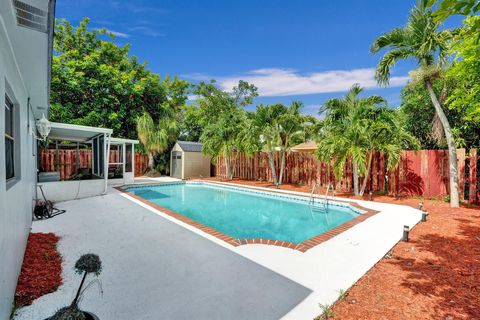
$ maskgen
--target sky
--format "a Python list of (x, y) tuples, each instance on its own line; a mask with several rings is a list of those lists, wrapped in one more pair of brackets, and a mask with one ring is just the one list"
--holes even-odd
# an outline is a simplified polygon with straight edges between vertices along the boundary
[[(141, 61), (147, 61), (150, 69), (161, 76), (174, 75), (194, 83), (203, 80), (215, 79), (220, 87), (229, 90), (241, 79), (257, 85), (260, 95), (253, 103), (291, 103), (294, 99), (304, 102), (304, 113), (316, 115), (321, 105), (329, 98), (342, 96), (355, 82), (365, 87), (364, 95), (379, 94), (387, 99), (391, 108), (400, 105), (400, 89), (409, 79), (408, 72), (416, 67), (413, 62), (403, 62), (394, 67), (389, 87), (378, 87), (374, 80), (374, 69), (382, 55), (372, 55), (369, 51), (370, 45), (377, 36), (405, 23), (414, 0), (349, 0), (343, 1), (321, 0), (248, 0), (239, 1), (219, 0), (69, 0), (57, 0), (56, 17), (66, 19), (76, 26), (83, 17), (89, 17), (91, 29), (105, 28), (116, 35), (115, 42), (120, 45), (131, 44), (131, 53)], [(446, 27), (459, 26), (459, 18), (447, 22)]]

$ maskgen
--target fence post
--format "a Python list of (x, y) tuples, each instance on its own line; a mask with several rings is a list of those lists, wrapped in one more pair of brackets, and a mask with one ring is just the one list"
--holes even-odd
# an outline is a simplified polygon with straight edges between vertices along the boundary
[(469, 167), (470, 165), (469, 176), (469, 203), (476, 203), (477, 199), (477, 192), (476, 188), (477, 178), (477, 150), (475, 149), (471, 149), (470, 152)]
[(465, 185), (465, 167), (466, 151), (463, 147), (462, 149), (457, 149), (457, 161), (458, 175), (459, 193), (459, 197), (461, 201), (466, 199), (464, 199), (465, 193), (464, 195)]

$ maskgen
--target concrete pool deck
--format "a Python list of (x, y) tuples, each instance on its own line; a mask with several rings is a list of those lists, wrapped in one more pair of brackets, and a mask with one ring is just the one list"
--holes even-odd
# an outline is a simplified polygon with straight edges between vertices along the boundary
[(340, 200), (353, 201), (364, 207), (380, 212), (304, 253), (287, 248), (255, 244), (234, 247), (214, 237), (119, 192), (112, 190), (109, 195), (61, 203), (57, 207), (68, 210), (66, 214), (44, 221), (33, 222), (33, 232), (53, 232), (61, 236), (59, 249), (64, 259), (63, 271), (64, 283), (57, 292), (41, 297), (31, 306), (20, 309), (17, 319), (42, 319), (70, 301), (80, 280), (71, 268), (81, 253), (92, 252), (99, 254), (104, 263), (104, 270), (100, 277), (104, 295), (99, 295), (95, 287), (88, 291), (82, 304), (84, 308), (98, 314), (101, 319), (158, 319), (162, 318), (181, 319), (311, 319), (320, 312), (318, 304), (331, 304), (338, 298), (339, 290), (348, 288), (386, 254), (401, 237), (403, 225), (413, 226), (420, 220), (421, 214), (418, 210), (405, 206), (345, 199)]

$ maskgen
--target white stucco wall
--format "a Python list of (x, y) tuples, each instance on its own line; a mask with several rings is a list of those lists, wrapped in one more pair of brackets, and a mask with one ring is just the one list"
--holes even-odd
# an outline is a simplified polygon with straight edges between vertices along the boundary
[[(31, 225), (35, 194), (36, 160), (31, 130), (34, 125), (34, 118), (27, 105), (29, 95), (27, 91), (11, 48), (4, 21), (3, 14), (8, 12), (3, 11), (6, 2), (1, 1), (0, 12), (0, 98), (1, 102), (0, 117), (0, 249), (0, 320), (8, 319), (11, 311), (14, 294), (18, 277), (20, 271), (27, 239)], [(16, 165), (15, 171), (20, 175), (19, 179), (7, 188), (5, 164), (5, 141), (4, 137), (5, 127), (5, 116), (4, 99), (6, 91), (15, 106), (15, 111), (19, 114), (16, 128), (19, 138), (14, 141), (20, 152), (20, 158)], [(35, 105), (35, 101), (30, 102)]]

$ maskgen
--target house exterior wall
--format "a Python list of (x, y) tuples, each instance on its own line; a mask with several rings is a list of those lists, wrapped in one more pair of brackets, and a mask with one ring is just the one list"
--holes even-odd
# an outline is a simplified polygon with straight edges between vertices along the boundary
[(184, 152), (182, 157), (183, 165), (183, 179), (196, 178), (201, 176), (206, 177), (210, 177), (210, 157), (205, 155), (200, 152)]
[[(0, 97), (2, 104), (0, 111), (0, 246), (0, 320), (8, 319), (11, 311), (17, 280), (20, 272), (27, 240), (31, 225), (35, 194), (36, 168), (36, 143), (31, 132), (35, 129), (35, 119), (28, 105), (28, 92), (11, 47), (3, 14), (10, 14), (9, 7), (10, 1), (1, 2), (0, 9)], [(6, 93), (14, 104), (15, 140), (15, 179), (6, 181), (5, 144), (5, 110), (4, 103)], [(31, 105), (36, 105), (37, 101), (31, 101)]]

